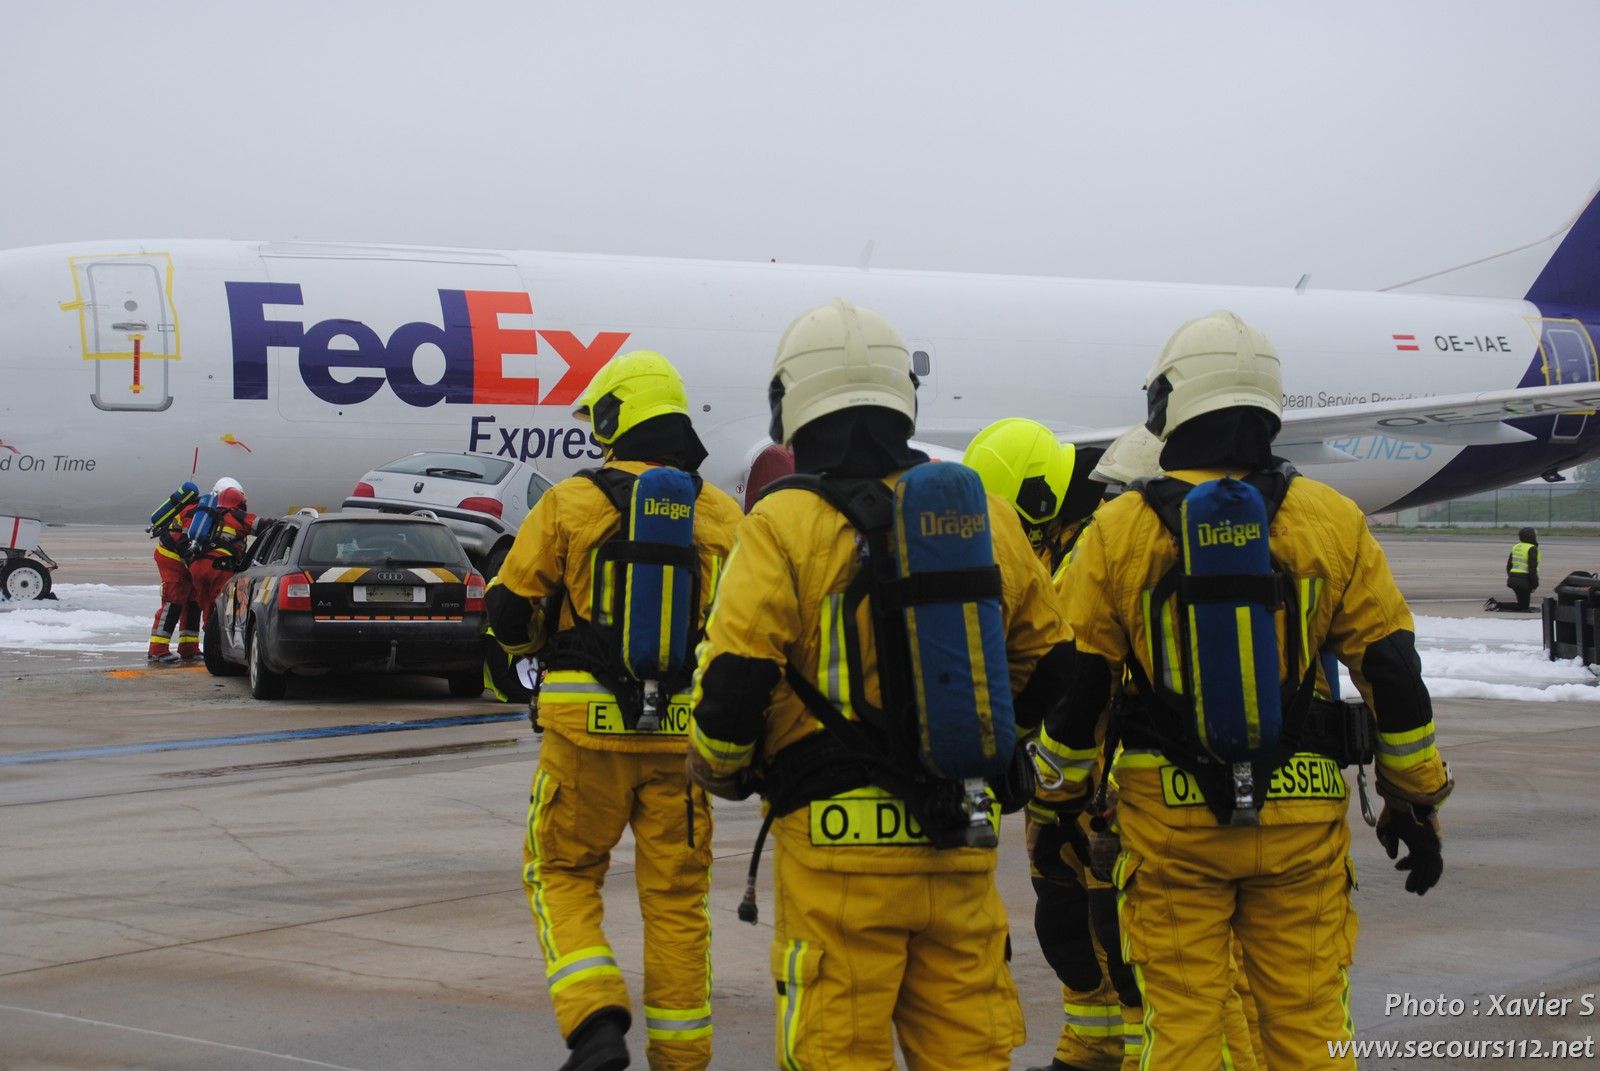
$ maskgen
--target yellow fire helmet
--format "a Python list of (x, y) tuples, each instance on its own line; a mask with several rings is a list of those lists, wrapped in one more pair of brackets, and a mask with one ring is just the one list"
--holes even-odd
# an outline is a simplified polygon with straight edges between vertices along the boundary
[(606, 447), (633, 428), (652, 418), (673, 413), (688, 415), (689, 407), (682, 379), (675, 367), (659, 352), (636, 350), (615, 357), (600, 369), (579, 399), (573, 416), (592, 423), (594, 438)]
[(790, 324), (780, 339), (769, 387), (770, 435), (774, 442), (787, 446), (801, 427), (832, 412), (858, 406), (878, 406), (902, 414), (913, 429), (916, 417), (916, 378), (912, 373), (909, 353), (903, 339), (882, 315), (840, 298), (802, 313)]
[(978, 472), (986, 490), (1012, 503), (1032, 539), (1057, 517), (1064, 503), (1073, 472), (1076, 452), (1073, 445), (1059, 442), (1054, 434), (1042, 424), (1026, 418), (1006, 418), (986, 426), (970, 442), (963, 456), (963, 463)]
[(1281, 421), (1282, 382), (1279, 356), (1264, 334), (1231, 311), (1219, 310), (1183, 324), (1166, 343), (1146, 380), (1147, 414), (1146, 428), (1164, 442), (1174, 428), (1196, 417), (1220, 409), (1239, 406), (1259, 407)]

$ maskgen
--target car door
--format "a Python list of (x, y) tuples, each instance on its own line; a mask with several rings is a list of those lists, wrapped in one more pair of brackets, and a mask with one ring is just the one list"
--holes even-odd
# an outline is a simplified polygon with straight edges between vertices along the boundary
[(293, 544), (300, 525), (287, 521), (273, 521), (254, 542), (245, 568), (228, 581), (224, 628), (229, 648), (242, 649), (245, 628), (249, 618), (251, 604), (257, 599), (268, 577), (272, 575), (275, 567), (281, 573), (281, 566)]

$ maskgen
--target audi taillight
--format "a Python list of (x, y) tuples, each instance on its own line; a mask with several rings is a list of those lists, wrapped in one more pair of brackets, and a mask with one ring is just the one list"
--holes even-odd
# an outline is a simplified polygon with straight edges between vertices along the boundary
[(499, 518), (503, 516), (503, 505), (500, 500), (489, 497), (469, 497), (459, 502), (459, 508), (487, 513)]
[(351, 497), (375, 497), (375, 489), (371, 484), (364, 482), (358, 482), (351, 493)]
[(288, 611), (308, 611), (312, 610), (311, 597), (311, 577), (303, 572), (284, 576), (280, 581), (277, 602), (278, 609)]
[(465, 593), (465, 612), (484, 612), (486, 583), (483, 577), (475, 572), (467, 577)]

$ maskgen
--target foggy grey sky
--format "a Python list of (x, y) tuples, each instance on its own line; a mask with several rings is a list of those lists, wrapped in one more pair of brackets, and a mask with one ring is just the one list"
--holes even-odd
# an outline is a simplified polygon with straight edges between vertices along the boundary
[(874, 266), (1281, 285), (1311, 271), (1313, 287), (1379, 287), (1542, 237), (1566, 221), (1600, 177), (1600, 97), (1594, 62), (1600, 3), (1571, 2), (1111, 3), (763, 3), (293, 2), (25, 0), (0, 13), (1, 248), (87, 239), (205, 237), (344, 240), (848, 264), (874, 239)]

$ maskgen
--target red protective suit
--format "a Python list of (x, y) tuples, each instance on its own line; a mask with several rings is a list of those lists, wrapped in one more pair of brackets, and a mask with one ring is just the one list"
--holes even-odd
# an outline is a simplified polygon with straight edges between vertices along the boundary
[(178, 630), (178, 656), (187, 659), (199, 658), (199, 633), (201, 616), (190, 571), (182, 557), (183, 535), (194, 509), (189, 506), (157, 536), (158, 543), (153, 555), (161, 582), (161, 604), (154, 618), (147, 655), (151, 661), (170, 657), (170, 645), (174, 631)]
[(259, 517), (245, 511), (245, 499), (237, 491), (223, 491), (218, 501), (219, 513), (210, 547), (191, 563), (189, 570), (193, 582), (196, 600), (199, 604), (203, 622), (209, 622), (217, 596), (244, 556), (246, 540), (255, 530)]

